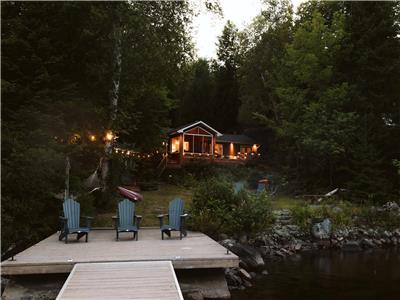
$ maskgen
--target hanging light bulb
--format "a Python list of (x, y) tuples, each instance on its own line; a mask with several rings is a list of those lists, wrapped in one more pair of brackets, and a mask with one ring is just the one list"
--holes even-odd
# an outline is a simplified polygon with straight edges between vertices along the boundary
[(107, 131), (106, 134), (105, 139), (108, 141), (112, 141), (114, 139), (114, 135), (112, 131)]

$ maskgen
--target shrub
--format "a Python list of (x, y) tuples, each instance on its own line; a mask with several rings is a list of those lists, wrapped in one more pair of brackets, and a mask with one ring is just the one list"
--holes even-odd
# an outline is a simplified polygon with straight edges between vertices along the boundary
[(189, 225), (194, 229), (208, 234), (216, 238), (220, 232), (235, 236), (238, 236), (242, 234), (253, 235), (262, 230), (271, 222), (272, 218), (271, 207), (268, 199), (265, 194), (256, 196), (243, 191), (237, 194), (234, 193), (231, 182), (217, 178), (213, 178), (200, 183), (194, 192), (191, 209), (191, 216)]
[(273, 222), (272, 210), (270, 201), (266, 194), (267, 193), (257, 194), (252, 194), (243, 190), (237, 194), (238, 202), (237, 200), (238, 205), (235, 208), (234, 215), (232, 219), (232, 228), (236, 234), (240, 235), (245, 234), (251, 236), (263, 230), (270, 224)]

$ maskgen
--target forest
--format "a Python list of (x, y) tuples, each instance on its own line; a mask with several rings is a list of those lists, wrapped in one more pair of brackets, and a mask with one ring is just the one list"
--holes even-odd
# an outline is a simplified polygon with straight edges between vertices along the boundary
[[(245, 133), (261, 141), (264, 146), (266, 163), (287, 179), (289, 192), (312, 192), (317, 189), (341, 187), (361, 193), (368, 199), (379, 201), (399, 199), (400, 145), (400, 2), (334, 2), (312, 1), (302, 3), (295, 13), (289, 0), (264, 1), (262, 12), (243, 31), (228, 21), (217, 43), (217, 59), (209, 60), (197, 57), (191, 34), (192, 21), (198, 9), (189, 2), (1, 2), (2, 47), (1, 62), (2, 129), (1, 144), (1, 199), (2, 253), (10, 247), (38, 240), (56, 228), (61, 202), (54, 197), (65, 189), (65, 157), (71, 160), (70, 188), (77, 194), (83, 192), (85, 179), (97, 168), (100, 158), (106, 154), (102, 135), (109, 130), (118, 134), (118, 143), (140, 152), (149, 153), (161, 147), (166, 130), (191, 121), (202, 120), (226, 133)], [(206, 1), (202, 4), (217, 15), (222, 13), (217, 1)], [(133, 175), (138, 170), (115, 158), (113, 164), (127, 167)]]

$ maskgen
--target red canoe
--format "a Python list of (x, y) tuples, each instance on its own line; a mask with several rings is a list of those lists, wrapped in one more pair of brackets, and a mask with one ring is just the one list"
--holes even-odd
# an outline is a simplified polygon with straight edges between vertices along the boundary
[(118, 192), (124, 197), (129, 199), (133, 201), (139, 201), (143, 200), (143, 196), (139, 193), (123, 187), (117, 187)]

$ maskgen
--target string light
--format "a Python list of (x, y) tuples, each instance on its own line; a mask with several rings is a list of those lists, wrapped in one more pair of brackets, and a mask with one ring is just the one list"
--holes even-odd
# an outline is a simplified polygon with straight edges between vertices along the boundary
[(112, 131), (107, 131), (106, 134), (105, 139), (108, 141), (112, 141), (114, 138), (114, 133), (113, 135)]

